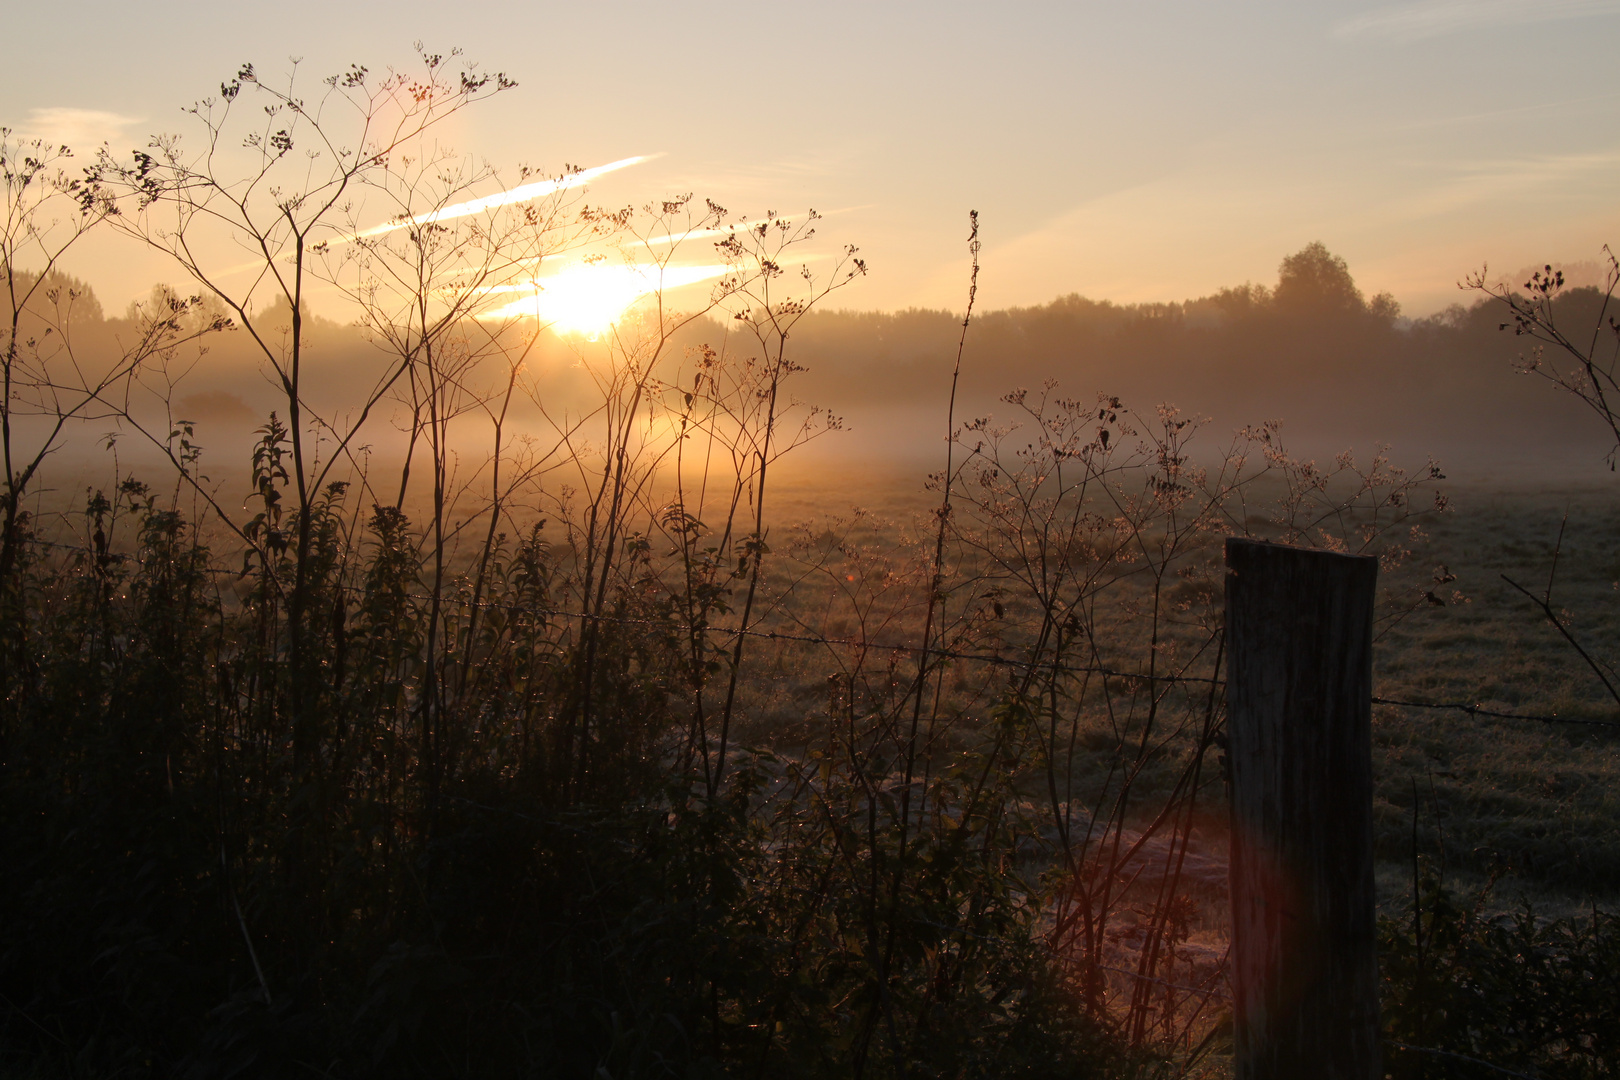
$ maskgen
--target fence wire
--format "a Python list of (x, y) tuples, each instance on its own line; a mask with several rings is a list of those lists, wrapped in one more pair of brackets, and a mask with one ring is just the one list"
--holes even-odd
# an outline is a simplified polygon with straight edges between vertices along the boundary
[[(922, 653), (922, 646), (910, 643), (893, 643), (773, 630), (688, 624), (670, 621), (529, 606), (526, 611), (550, 617), (689, 633), (701, 631), (727, 636), (894, 653)], [(1489, 708), (1472, 701), (1418, 701), (1374, 695), (1371, 703), (1413, 709), (1458, 711), (1470, 716), (1536, 723), (1620, 729), (1620, 720), (1514, 712)], [(1165, 674), (1125, 671), (1098, 665), (1062, 663), (1063, 671), (1160, 684), (1191, 684), (1224, 688), (1225, 679), (1181, 673)], [(931, 646), (926, 649), (928, 656), (1025, 670), (1051, 668), (1053, 660), (1032, 660), (995, 653), (975, 652)], [(512, 610), (516, 605), (458, 597), (451, 601), (457, 606), (491, 610)], [(33, 545), (88, 554), (97, 554), (84, 546), (34, 539)], [(229, 568), (207, 568), (207, 573), (241, 578), (243, 574)], [(420, 603), (432, 602), (432, 597), (413, 593), (406, 596)], [(364, 592), (358, 585), (338, 585), (347, 592)]]
[(1425, 702), (1375, 697), (1371, 699), (1374, 704), (1378, 704), (1420, 709), (1443, 710), (1457, 710), (1472, 716), (1479, 716), (1554, 724), (1565, 724), (1620, 728), (1620, 721), (1560, 716), (1556, 714), (1528, 714), (1489, 709), (1476, 704), (1464, 702)]

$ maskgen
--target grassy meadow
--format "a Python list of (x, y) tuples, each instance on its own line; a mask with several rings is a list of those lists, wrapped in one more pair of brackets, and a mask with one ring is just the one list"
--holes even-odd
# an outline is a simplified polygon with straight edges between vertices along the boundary
[[(1446, 512), (1426, 518), (1408, 557), (1385, 575), (1388, 589), (1432, 594), (1444, 604), (1426, 600), (1380, 628), (1376, 645), (1375, 696), (1394, 700), (1471, 705), (1500, 712), (1615, 722), (1614, 704), (1599, 679), (1532, 602), (1502, 579), (1504, 575), (1540, 595), (1552, 580), (1553, 607), (1604, 669), (1620, 652), (1620, 546), (1620, 510), (1613, 493), (1589, 484), (1528, 486), (1510, 481), (1492, 486), (1439, 484), (1449, 497)], [(1393, 908), (1410, 893), (1414, 781), (1417, 785), (1417, 831), (1421, 852), (1444, 863), (1456, 880), (1476, 886), (1497, 875), (1504, 907), (1522, 895), (1560, 911), (1613, 903), (1620, 886), (1620, 728), (1539, 722), (1381, 704), (1374, 709), (1377, 828), (1381, 870)], [(926, 533), (933, 506), (921, 479), (886, 470), (863, 476), (849, 465), (831, 482), (816, 471), (792, 475), (771, 534), (801, 541), (849, 527), (847, 547), (896, 552)], [(868, 624), (832, 595), (844, 569), (859, 568), (859, 557), (843, 557), (815, 574), (803, 568), (777, 571), (769, 626), (800, 635), (910, 642), (916, 634), (915, 619), (883, 613)], [(822, 645), (786, 641), (776, 644), (771, 679), (759, 687), (748, 731), (752, 740), (786, 748), (804, 745), (808, 718), (825, 709), (826, 680), (834, 666)], [(1104, 747), (1082, 766), (1095, 783), (1106, 773), (1111, 747)], [(956, 681), (964, 687), (985, 673), (964, 659)], [(1119, 611), (1112, 636), (1129, 638), (1131, 619)]]
[[(1584, 487), (1567, 490), (1461, 490), (1454, 495), (1454, 511), (1430, 523), (1427, 561), (1448, 567), (1465, 601), (1423, 612), (1381, 638), (1375, 677), (1378, 696), (1407, 700), (1471, 703), (1500, 711), (1613, 721), (1615, 708), (1599, 679), (1529, 599), (1503, 580), (1504, 575), (1540, 596), (1552, 582), (1553, 604), (1586, 649), (1606, 667), (1620, 648), (1620, 624), (1615, 620), (1617, 514), (1612, 493)], [(1419, 843), (1456, 872), (1498, 874), (1559, 906), (1612, 902), (1617, 883), (1616, 778), (1620, 748), (1614, 728), (1514, 721), (1442, 711), (1376, 706), (1374, 715), (1379, 795), (1376, 811), (1381, 847), (1392, 859), (1411, 844), (1413, 782), (1417, 783)]]

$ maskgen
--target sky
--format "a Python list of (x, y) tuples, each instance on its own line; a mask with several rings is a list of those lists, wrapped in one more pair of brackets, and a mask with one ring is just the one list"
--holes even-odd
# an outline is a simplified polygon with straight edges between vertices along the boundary
[[(1536, 262), (1597, 260), (1605, 243), (1620, 243), (1620, 88), (1613, 76), (1613, 44), (1620, 39), (1620, 0), (1421, 0), (1417, 2), (865, 3), (385, 3), (291, 0), (272, 6), (174, 2), (144, 9), (87, 0), (66, 17), (47, 6), (7, 0), (8, 62), (0, 68), (0, 124), (78, 145), (142, 146), (150, 134), (184, 129), (182, 110), (250, 60), (266, 76), (298, 57), (309, 74), (409, 64), (414, 40), (513, 76), (519, 87), (461, 115), (444, 138), (499, 166), (594, 166), (642, 155), (650, 160), (598, 178), (589, 201), (618, 206), (690, 191), (743, 214), (823, 212), (822, 242), (858, 245), (871, 273), (836, 302), (852, 309), (961, 308), (966, 298), (966, 212), (981, 212), (981, 308), (1036, 305), (1072, 292), (1122, 302), (1187, 299), (1247, 281), (1274, 282), (1280, 258), (1317, 239), (1346, 258), (1364, 292), (1391, 291), (1412, 316), (1461, 300), (1456, 281), (1485, 264), (1507, 273)], [(175, 273), (160, 262), (104, 237), (70, 264), (113, 311)]]

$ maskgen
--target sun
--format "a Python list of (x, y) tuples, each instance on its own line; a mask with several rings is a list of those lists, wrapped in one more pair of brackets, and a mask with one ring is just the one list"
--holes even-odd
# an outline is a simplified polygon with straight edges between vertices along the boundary
[(729, 268), (721, 264), (676, 267), (632, 264), (608, 265), (598, 262), (576, 264), (550, 274), (542, 275), (520, 285), (501, 287), (501, 291), (529, 294), (488, 313), (485, 318), (532, 317), (560, 334), (577, 335), (593, 339), (611, 329), (637, 302), (662, 290), (668, 292), (722, 276)]
[(593, 337), (608, 330), (639, 300), (650, 292), (647, 276), (634, 266), (613, 266), (582, 264), (536, 280), (535, 316), (559, 333)]

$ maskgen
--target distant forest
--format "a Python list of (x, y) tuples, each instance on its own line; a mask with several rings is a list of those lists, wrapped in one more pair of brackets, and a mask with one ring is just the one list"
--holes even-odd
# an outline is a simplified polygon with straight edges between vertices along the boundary
[[(1040, 388), (1049, 377), (1070, 397), (1105, 392), (1144, 412), (1165, 401), (1212, 420), (1209, 436), (1224, 437), (1240, 425), (1280, 418), (1290, 445), (1314, 455), (1390, 442), (1398, 458), (1418, 465), (1430, 453), (1465, 471), (1536, 472), (1556, 462), (1587, 461), (1594, 471), (1605, 468), (1603, 431), (1570, 396), (1517, 369), (1531, 344), (1501, 329), (1500, 308), (1469, 292), (1441, 314), (1406, 320), (1388, 293), (1364, 298), (1344, 261), (1317, 242), (1283, 260), (1276, 285), (1246, 284), (1186, 302), (1119, 304), (1071, 295), (1045, 305), (990, 312), (973, 319), (962, 377), (969, 410), (1010, 415), (998, 398), (1014, 387)], [(894, 313), (816, 312), (796, 340), (796, 358), (809, 369), (798, 391), (811, 400), (848, 408), (858, 433), (876, 405), (906, 404), (928, 415), (943, 410), (961, 315), (940, 311), (912, 310)], [(1594, 287), (1566, 290), (1557, 307), (1564, 326), (1591, 328), (1603, 295)]]
[[(1532, 355), (1527, 342), (1502, 329), (1499, 309), (1478, 294), (1459, 291), (1459, 303), (1429, 318), (1407, 319), (1391, 295), (1363, 296), (1344, 260), (1316, 242), (1282, 260), (1275, 285), (1244, 284), (1183, 302), (1122, 304), (1070, 295), (1044, 305), (976, 313), (967, 338), (957, 419), (993, 415), (999, 423), (1017, 419), (1001, 397), (1020, 386), (1035, 391), (1055, 379), (1057, 394), (1083, 398), (1106, 392), (1143, 414), (1166, 402), (1210, 421), (1204, 444), (1212, 447), (1242, 425), (1281, 419), (1285, 440), (1295, 451), (1318, 456), (1390, 442), (1397, 460), (1416, 467), (1434, 455), (1458, 478), (1535, 479), (1552, 469), (1591, 477), (1606, 469), (1602, 431), (1571, 397), (1521, 369)], [(800, 321), (788, 353), (805, 370), (793, 377), (793, 395), (844, 417), (848, 430), (822, 442), (820, 452), (909, 463), (932, 460), (939, 445), (962, 315), (944, 310), (911, 309), (895, 312), (819, 311)], [(269, 410), (277, 392), (258, 372), (249, 343), (229, 332), (211, 337), (205, 355), (175, 358), (168, 370), (148, 373), (145, 384), (198, 426), (203, 444), (233, 452)], [(311, 318), (311, 398), (337, 404), (374, 379), (386, 362), (357, 327)], [(549, 367), (545, 408), (557, 417), (591, 399), (577, 357), (603, 344), (543, 335), (529, 363)], [(91, 290), (65, 277), (56, 303), (68, 306), (77, 348), (129, 335), (135, 306), (121, 318), (105, 318)], [(1556, 305), (1566, 326), (1591, 327), (1603, 294), (1594, 287), (1564, 290)], [(684, 327), (679, 346), (729, 345), (724, 324), (706, 319)]]

